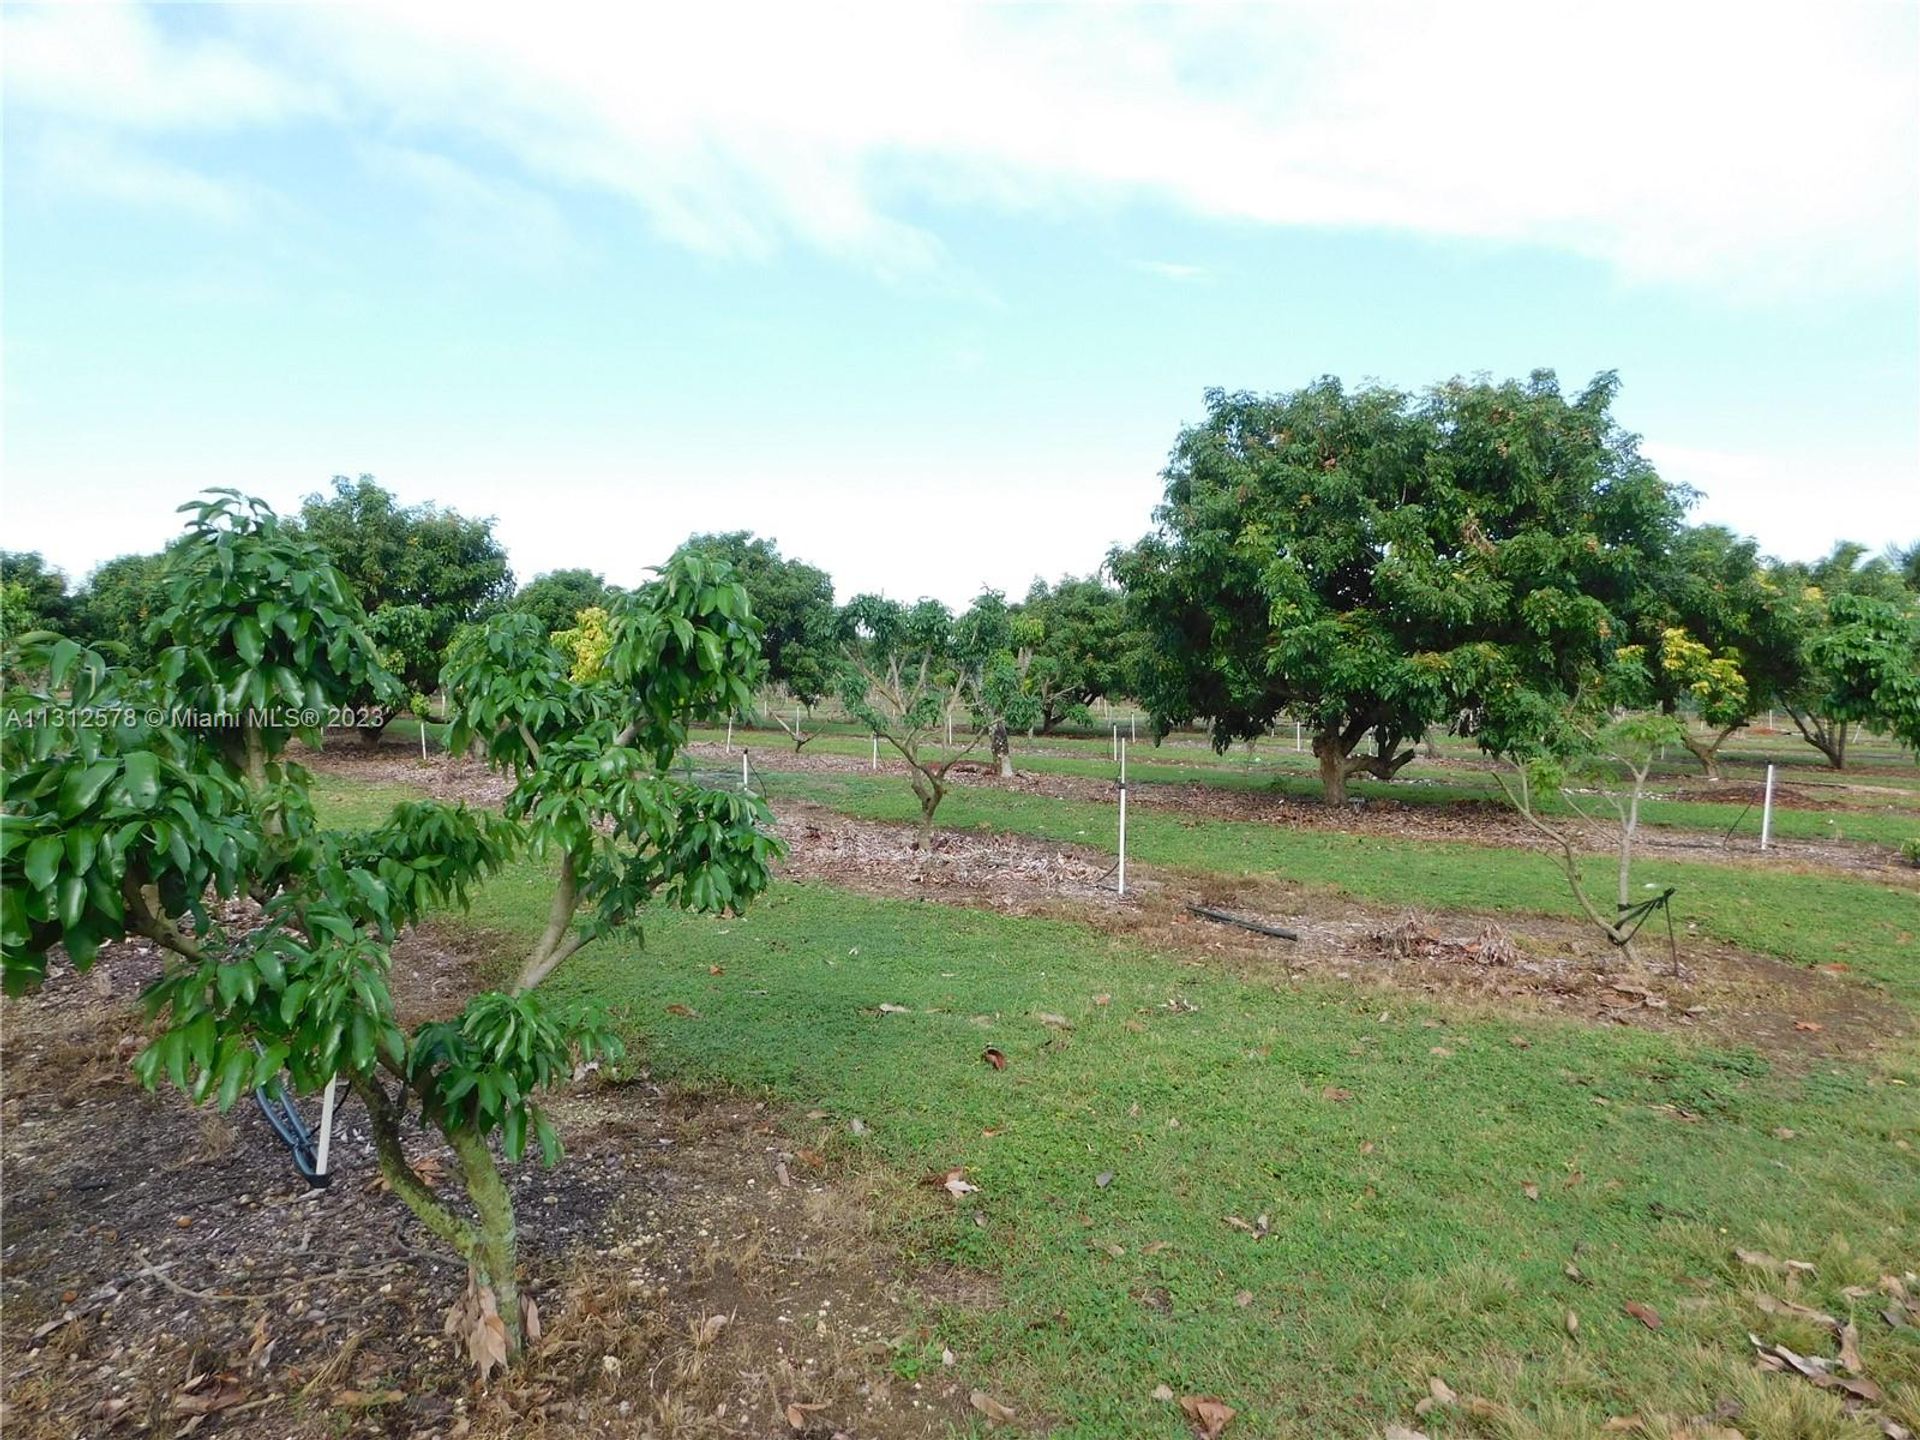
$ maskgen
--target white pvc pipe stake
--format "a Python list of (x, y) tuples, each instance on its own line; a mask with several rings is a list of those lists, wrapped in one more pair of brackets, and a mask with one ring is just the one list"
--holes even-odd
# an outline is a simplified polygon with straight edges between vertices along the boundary
[(330, 1145), (335, 1105), (337, 1080), (329, 1079), (324, 1093), (316, 1159), (316, 1173), (323, 1176), (328, 1173)]
[(428, 757), (427, 744), (427, 721), (423, 716), (420, 722), (420, 735), (422, 760), (426, 761)]
[(872, 752), (870, 764), (870, 769), (877, 771), (878, 751), (878, 738), (877, 733), (872, 736)]
[(733, 718), (729, 715), (726, 734), (726, 750), (730, 753), (732, 748), (733, 728)]
[(1124, 897), (1126, 882), (1126, 837), (1127, 791), (1124, 766), (1124, 746), (1119, 751), (1121, 766), (1121, 777), (1119, 783), (1118, 842), (1118, 874), (1117, 893)]
[(1130, 714), (1129, 721), (1130, 741), (1137, 742), (1137, 715)]
[(1118, 736), (1118, 726), (1117, 723), (1112, 726), (1112, 736), (1113, 758), (1117, 762), (1120, 756), (1120, 742)]
[(743, 746), (741, 767), (742, 785), (743, 791), (750, 790), (749, 765), (747, 749)]
[(1763, 806), (1762, 825), (1760, 847), (1763, 851), (1769, 846), (1775, 775), (1775, 766), (1770, 763), (1767, 768)]
[(1295, 730), (1295, 746), (1296, 752), (1300, 752), (1302, 748), (1302, 733), (1300, 723), (1296, 721), (1294, 726)]

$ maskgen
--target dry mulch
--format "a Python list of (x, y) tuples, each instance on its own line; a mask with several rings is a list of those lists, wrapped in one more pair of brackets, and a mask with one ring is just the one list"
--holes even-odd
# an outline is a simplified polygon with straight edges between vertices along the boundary
[[(158, 969), (150, 947), (132, 942), (111, 947), (87, 977), (61, 967), (35, 996), (4, 1001), (6, 1052), (3, 1154), (7, 1183), (0, 1351), (7, 1377), (4, 1419), (8, 1435), (475, 1436), (523, 1431), (677, 1436), (922, 1437), (945, 1433), (967, 1404), (957, 1369), (909, 1384), (889, 1369), (897, 1347), (924, 1348), (926, 1306), (873, 1217), (916, 1199), (844, 1169), (822, 1127), (745, 1098), (677, 1093), (639, 1073), (616, 1084), (590, 1078), (553, 1105), (568, 1153), (553, 1172), (531, 1162), (507, 1168), (521, 1219), (526, 1286), (544, 1314), (543, 1340), (509, 1378), (479, 1387), (441, 1325), (466, 1275), (381, 1187), (358, 1105), (345, 1100), (337, 1113), (330, 1188), (308, 1189), (250, 1101), (224, 1117), (134, 1085), (127, 1068), (144, 1032), (129, 999)], [(427, 934), (396, 952), (396, 987), (426, 1014), (459, 1003), (469, 956)], [(411, 1146), (428, 1173), (454, 1174), (450, 1157), (423, 1132)]]

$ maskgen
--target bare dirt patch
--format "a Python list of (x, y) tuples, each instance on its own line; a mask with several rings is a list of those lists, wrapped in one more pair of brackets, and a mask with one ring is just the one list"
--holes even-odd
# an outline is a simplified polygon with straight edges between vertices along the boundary
[[(1791, 1066), (1825, 1058), (1857, 1059), (1911, 1034), (1912, 1020), (1898, 1004), (1836, 971), (1794, 965), (1684, 930), (1677, 936), (1677, 973), (1663, 931), (1644, 930), (1639, 946), (1643, 964), (1635, 968), (1590, 928), (1571, 919), (1462, 912), (1394, 911), (1274, 879), (1229, 880), (1161, 874), (1162, 886), (1139, 903), (1128, 932), (1145, 941), (1277, 980), (1331, 979), (1482, 1003), (1505, 1013), (1539, 1013), (1591, 1023), (1690, 1032), (1719, 1043), (1751, 1046)], [(1274, 940), (1195, 916), (1187, 907), (1190, 896), (1210, 906), (1299, 931), (1299, 943)]]
[[(307, 1437), (607, 1433), (624, 1436), (922, 1437), (945, 1433), (966, 1406), (967, 1384), (939, 1364), (918, 1384), (896, 1378), (894, 1358), (926, 1350), (925, 1303), (875, 1219), (922, 1202), (911, 1184), (849, 1172), (817, 1125), (749, 1098), (675, 1093), (645, 1077), (577, 1086), (553, 1106), (569, 1152), (558, 1168), (508, 1167), (521, 1218), (526, 1285), (544, 1313), (544, 1337), (522, 1367), (480, 1389), (441, 1329), (466, 1277), (381, 1188), (358, 1107), (343, 1103), (335, 1124), (333, 1185), (310, 1191), (249, 1101), (224, 1118), (135, 1086), (127, 1070), (143, 1026), (125, 1000), (158, 969), (150, 948), (130, 942), (104, 952), (106, 985), (61, 967), (36, 996), (6, 1001), (4, 1308), (0, 1326), (7, 1432), (30, 1437), (145, 1433)], [(412, 1016), (446, 1012), (465, 955), (445, 938), (423, 937), (395, 965)], [(451, 1176), (453, 1162), (422, 1134), (413, 1144), (426, 1169)]]
[(781, 870), (794, 878), (819, 879), (862, 893), (893, 898), (943, 899), (1020, 914), (1067, 899), (1090, 899), (1112, 893), (1116, 860), (1100, 852), (1019, 835), (936, 831), (929, 850), (921, 851), (913, 827), (858, 820), (824, 808), (789, 801), (779, 804), (777, 830), (790, 849)]

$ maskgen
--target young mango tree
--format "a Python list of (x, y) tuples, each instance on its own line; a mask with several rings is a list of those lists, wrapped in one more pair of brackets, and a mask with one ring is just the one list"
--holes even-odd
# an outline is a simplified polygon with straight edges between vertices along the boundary
[[(485, 633), (461, 678), (461, 724), (482, 726), (492, 756), (516, 774), (508, 816), (411, 801), (365, 832), (331, 832), (314, 824), (308, 773), (283, 754), (297, 728), (270, 694), (341, 704), (383, 679), (357, 603), (326, 555), (258, 504), (227, 495), (198, 506), (167, 613), (154, 622), (172, 641), (151, 673), (117, 669), (73, 641), (43, 633), (21, 638), (39, 688), (11, 687), (3, 758), (10, 778), (0, 844), (0, 957), (10, 990), (35, 984), (57, 944), (84, 970), (105, 939), (142, 934), (162, 949), (166, 967), (145, 998), (157, 1028), (135, 1066), (148, 1085), (168, 1078), (193, 1099), (227, 1105), (282, 1071), (302, 1094), (340, 1078), (365, 1105), (382, 1175), (428, 1230), (469, 1262), (469, 1286), (455, 1317), (483, 1374), (519, 1347), (524, 1331), (513, 1207), (494, 1149), (516, 1162), (534, 1145), (551, 1164), (560, 1147), (538, 1098), (588, 1056), (617, 1056), (618, 1038), (585, 1007), (548, 1005), (532, 988), (588, 940), (632, 923), (650, 897), (709, 911), (742, 906), (764, 887), (774, 844), (751, 797), (704, 793), (667, 775), (687, 727), (749, 686), (758, 649), (744, 595), (721, 571), (676, 563), (620, 609), (603, 675), (577, 683), (551, 643)], [(391, 942), (430, 908), (463, 905), (475, 882), (523, 849), (556, 862), (559, 934), (534, 949), (512, 991), (475, 994), (456, 1018), (403, 1029), (388, 986)], [(439, 1133), (453, 1152), (465, 1206), (436, 1195), (409, 1161), (402, 1137), (414, 1123)], [(226, 929), (210, 899), (255, 899), (258, 917)], [(73, 715), (112, 716), (112, 723), (71, 724)], [(290, 646), (310, 668), (292, 672)]]
[[(1493, 772), (1510, 805), (1532, 828), (1550, 842), (1577, 905), (1590, 922), (1636, 967), (1641, 963), (1634, 937), (1654, 906), (1666, 904), (1667, 894), (1653, 901), (1634, 898), (1632, 864), (1643, 805), (1653, 769), (1664, 747), (1682, 741), (1686, 727), (1675, 717), (1647, 707), (1656, 687), (1639, 647), (1621, 647), (1596, 690), (1543, 725), (1521, 732), (1539, 738), (1518, 742), (1506, 753), (1507, 767)], [(1615, 902), (1611, 911), (1596, 897), (1581, 869), (1588, 835), (1596, 828), (1611, 830), (1615, 855)], [(1556, 794), (1566, 813), (1548, 812), (1541, 802)]]
[[(935, 813), (948, 791), (947, 777), (953, 766), (973, 751), (984, 737), (996, 735), (1003, 755), (1008, 724), (1026, 725), (1032, 699), (1023, 692), (1015, 659), (1007, 647), (1012, 622), (1002, 599), (990, 593), (958, 620), (943, 604), (926, 598), (911, 607), (875, 595), (860, 595), (847, 605), (842, 624), (853, 639), (846, 644), (839, 696), (846, 710), (901, 755), (920, 806), (919, 845), (923, 851), (930, 847)], [(947, 752), (938, 743), (955, 708), (977, 721), (961, 747)]]

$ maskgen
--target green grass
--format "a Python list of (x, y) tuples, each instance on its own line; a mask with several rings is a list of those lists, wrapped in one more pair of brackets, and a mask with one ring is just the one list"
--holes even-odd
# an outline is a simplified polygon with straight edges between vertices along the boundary
[[(1129, 856), (1147, 863), (1231, 874), (1271, 874), (1389, 905), (1557, 914), (1577, 913), (1563, 878), (1551, 859), (1533, 852), (1472, 844), (1406, 840), (1253, 822), (1188, 819), (1142, 806), (1129, 813)], [(1920, 892), (1907, 887), (1832, 874), (1683, 862), (1654, 856), (1635, 865), (1636, 884), (1676, 885), (1675, 916), (1733, 944), (1809, 964), (1839, 961), (1920, 1004)], [(1114, 851), (1117, 847), (1115, 807), (988, 788), (954, 790), (942, 804), (938, 819), (943, 826), (1018, 832)], [(905, 822), (917, 813), (913, 796), (899, 777), (794, 773), (771, 777), (775, 804), (783, 795), (809, 799), (860, 817)], [(1589, 862), (1605, 894), (1605, 861)]]
[[(1262, 791), (1317, 801), (1322, 792), (1310, 758), (1264, 748), (1255, 759), (1219, 757), (1190, 745), (1130, 751), (1128, 781), (1142, 787), (1201, 785), (1220, 789)], [(1846, 809), (1815, 811), (1775, 807), (1772, 832), (1779, 838), (1818, 841), (1860, 841), (1894, 845), (1920, 834), (1920, 797), (1886, 794), (1868, 798), (1855, 793)], [(1414, 761), (1394, 783), (1357, 779), (1348, 787), (1352, 795), (1406, 804), (1444, 806), (1468, 800), (1504, 804), (1497, 781), (1486, 772)], [(1643, 819), (1648, 825), (1716, 837), (1732, 833), (1749, 840), (1758, 839), (1762, 807), (1654, 798), (1644, 804)], [(1057, 741), (1040, 741), (1014, 747), (1017, 766), (1032, 773), (1109, 780), (1117, 773), (1110, 752), (1099, 746)], [(783, 735), (739, 732), (733, 743), (766, 755), (768, 768), (777, 771), (781, 755), (793, 753)], [(806, 754), (871, 755), (870, 741), (828, 735), (809, 743)], [(1542, 806), (1546, 813), (1572, 813), (1565, 803), (1551, 798)], [(698, 738), (719, 743), (725, 731), (701, 731)]]
[[(1497, 1018), (1323, 984), (1242, 979), (1071, 924), (781, 883), (744, 917), (653, 916), (645, 937), (601, 940), (554, 977), (559, 992), (613, 1004), (657, 1074), (762, 1090), (801, 1109), (826, 1110), (827, 1149), (862, 1153), (907, 1183), (961, 1165), (980, 1192), (897, 1233), (914, 1261), (944, 1260), (993, 1277), (996, 1303), (941, 1311), (935, 1341), (962, 1356), (963, 1372), (1060, 1437), (1186, 1436), (1177, 1411), (1150, 1398), (1154, 1386), (1218, 1396), (1242, 1412), (1229, 1436), (1367, 1436), (1411, 1416), (1431, 1374), (1508, 1408), (1476, 1429), (1457, 1414), (1419, 1422), (1430, 1434), (1598, 1438), (1609, 1416), (1704, 1413), (1733, 1397), (1751, 1440), (1872, 1435), (1826, 1392), (1752, 1368), (1747, 1331), (1830, 1356), (1830, 1334), (1758, 1310), (1760, 1290), (1858, 1318), (1867, 1367), (1898, 1419), (1920, 1424), (1920, 1331), (1890, 1329), (1843, 1289), (1913, 1265), (1920, 1226), (1920, 1073), (1911, 1056), (1783, 1073), (1758, 1056), (1646, 1032)], [(1175, 819), (1139, 810), (1133, 854), (1168, 865), (1268, 870), (1406, 904), (1564, 910), (1547, 862), (1515, 852)], [(1851, 880), (1660, 865), (1647, 878), (1686, 880), (1683, 898), (1760, 950), (1855, 948), (1847, 959), (1915, 1004), (1920, 962), (1894, 931), (1920, 929), (1920, 896)], [(1112, 810), (991, 790), (951, 797), (942, 819), (1110, 844)], [(513, 945), (538, 930), (548, 893), (545, 873), (520, 863), (483, 887), (469, 921)], [(896, 777), (782, 776), (853, 812), (902, 819), (912, 800)], [(328, 823), (362, 823), (399, 796), (321, 776), (318, 795)], [(1816, 1263), (1817, 1276), (1791, 1282), (1741, 1267), (1736, 1246)], [(1226, 1225), (1226, 1216), (1271, 1218), (1264, 1241)], [(1658, 1333), (1626, 1317), (1629, 1300), (1659, 1310)], [(987, 1044), (1006, 1052), (1004, 1072), (981, 1063)]]
[[(1528, 1416), (1504, 1434), (1593, 1434), (1606, 1417), (1649, 1409), (1705, 1412), (1726, 1395), (1793, 1384), (1752, 1375), (1745, 1336), (1754, 1327), (1826, 1354), (1831, 1346), (1757, 1314), (1730, 1250), (1739, 1245), (1816, 1261), (1822, 1270), (1803, 1298), (1845, 1312), (1842, 1288), (1909, 1261), (1920, 1222), (1920, 1163), (1892, 1142), (1915, 1137), (1917, 1075), (1866, 1075), (1842, 1068), (1785, 1078), (1753, 1055), (1689, 1048), (1645, 1034), (1457, 1018), (1328, 987), (1244, 984), (1063, 924), (782, 884), (744, 918), (659, 917), (645, 944), (605, 941), (564, 971), (563, 991), (625, 1006), (658, 1071), (754, 1088), (833, 1113), (837, 1144), (864, 1149), (906, 1175), (963, 1165), (981, 1191), (914, 1234), (920, 1250), (996, 1276), (1002, 1303), (945, 1314), (940, 1336), (992, 1390), (1071, 1437), (1186, 1434), (1152, 1388), (1217, 1395), (1241, 1410), (1240, 1435), (1362, 1435), (1409, 1414), (1431, 1373)], [(538, 924), (543, 877), (523, 868), (486, 889), (474, 921), (517, 935)], [(1920, 1343), (1863, 1317), (1870, 1369), (1882, 1381), (1920, 1382)], [(1656, 1307), (1667, 1324), (1653, 1335), (1622, 1313), (1629, 1300)], [(1265, 1215), (1273, 1232), (1259, 1242), (1224, 1221)], [(1806, 1388), (1790, 1398), (1833, 1415), (1836, 1405)], [(1005, 1072), (980, 1062), (989, 1043), (1009, 1057)], [(1063, 1014), (1076, 1028), (1059, 1033), (1032, 1017)], [(1563, 1329), (1568, 1308), (1582, 1317), (1577, 1343)], [(840, 1125), (857, 1116), (870, 1128), (857, 1140)], [(1563, 1272), (1576, 1253), (1589, 1288)]]

